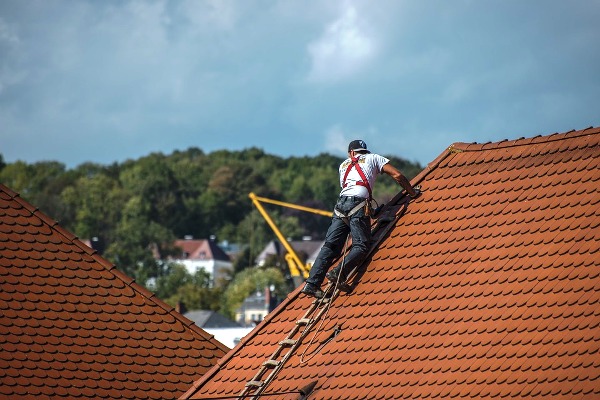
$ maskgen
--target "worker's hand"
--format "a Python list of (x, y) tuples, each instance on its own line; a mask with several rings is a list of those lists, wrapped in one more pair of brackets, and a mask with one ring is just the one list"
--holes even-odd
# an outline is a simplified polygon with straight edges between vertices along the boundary
[(419, 185), (417, 185), (413, 187), (414, 191), (415, 191), (415, 195), (410, 195), (409, 193), (409, 197), (412, 199), (415, 199), (420, 196), (421, 192), (421, 186)]

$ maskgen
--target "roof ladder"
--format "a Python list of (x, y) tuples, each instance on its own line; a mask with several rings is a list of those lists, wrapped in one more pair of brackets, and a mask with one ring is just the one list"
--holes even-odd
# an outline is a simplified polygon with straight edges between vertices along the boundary
[[(323, 314), (328, 308), (324, 306), (339, 293), (339, 289), (329, 299), (315, 299), (302, 318), (296, 321), (293, 327), (286, 337), (278, 343), (278, 346), (269, 359), (262, 363), (258, 371), (251, 380), (247, 382), (244, 388), (238, 395), (241, 398), (247, 398), (259, 399), (260, 395), (283, 367), (286, 362), (295, 352), (300, 345), (305, 336), (309, 333), (313, 324), (320, 319)], [(333, 289), (331, 284), (326, 287), (325, 292)]]
[[(297, 320), (292, 329), (285, 339), (279, 342), (278, 347), (268, 360), (262, 363), (260, 369), (253, 378), (246, 383), (245, 387), (237, 397), (244, 399), (251, 395), (253, 400), (259, 399), (261, 394), (282, 368), (287, 360), (292, 356), (310, 330), (313, 324), (320, 319), (327, 310), (326, 304), (333, 300), (339, 293), (339, 288), (328, 299), (314, 300), (309, 308), (301, 319)], [(395, 206), (392, 210), (391, 215), (382, 217), (372, 230), (372, 243), (368, 254), (370, 254), (379, 244), (395, 224), (395, 223), (404, 213), (410, 199), (407, 200), (401, 196), (396, 202)], [(348, 275), (348, 281), (357, 273), (359, 266), (356, 266)], [(326, 295), (329, 291), (335, 290), (334, 286), (330, 283), (325, 290)], [(265, 373), (270, 370), (270, 371), (263, 380)], [(300, 332), (301, 327), (305, 328)], [(287, 348), (287, 352), (283, 351)]]

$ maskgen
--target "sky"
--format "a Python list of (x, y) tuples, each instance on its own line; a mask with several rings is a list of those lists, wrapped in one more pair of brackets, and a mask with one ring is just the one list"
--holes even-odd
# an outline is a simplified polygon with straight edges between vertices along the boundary
[(355, 0), (0, 0), (0, 153), (6, 162), (59, 161), (71, 169), (85, 162), (105, 164), (140, 158), (156, 151), (165, 154), (197, 147), (208, 153), (219, 150), (241, 150), (252, 147), (283, 157), (325, 154), (345, 156), (349, 140), (363, 138), (373, 152), (400, 157), (426, 166), (454, 142), (493, 142), (600, 126), (600, 0)]

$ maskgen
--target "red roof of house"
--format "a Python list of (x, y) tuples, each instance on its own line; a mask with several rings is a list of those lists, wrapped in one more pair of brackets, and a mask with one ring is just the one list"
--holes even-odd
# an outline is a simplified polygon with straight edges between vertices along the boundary
[[(549, 397), (600, 398), (600, 128), (591, 129), (488, 144), (453, 144), (412, 181), (423, 185), (423, 195), (409, 203), (401, 193), (389, 203), (374, 229), (374, 248), (355, 280), (353, 292), (335, 297), (329, 309), (315, 305), (296, 290), (229, 354), (193, 385), (183, 398), (205, 399), (226, 396), (281, 393), (277, 399), (299, 399), (302, 390), (311, 394), (306, 399), (544, 398)], [(285, 362), (276, 369), (261, 364), (270, 359)], [(296, 348), (284, 347), (285, 339), (299, 340)]]
[(204, 239), (183, 239), (175, 241), (175, 246), (181, 250), (183, 254), (173, 258), (180, 259), (203, 260), (213, 260), (230, 261), (230, 257), (212, 240)]
[(229, 349), (126, 276), (67, 231), (5, 186), (0, 185), (0, 397), (13, 399), (82, 398), (166, 399), (179, 397), (198, 378), (218, 361)]

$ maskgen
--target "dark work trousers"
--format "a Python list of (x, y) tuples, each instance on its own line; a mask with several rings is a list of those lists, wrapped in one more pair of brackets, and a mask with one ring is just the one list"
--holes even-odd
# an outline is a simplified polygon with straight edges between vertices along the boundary
[[(350, 251), (346, 257), (336, 268), (336, 272), (340, 272), (339, 268), (343, 266), (340, 276), (340, 282), (343, 282), (352, 269), (361, 263), (367, 254), (371, 237), (370, 217), (366, 216), (364, 206), (360, 210), (348, 218), (348, 224), (341, 218), (334, 214), (326, 235), (325, 241), (310, 271), (307, 283), (317, 286), (321, 285), (329, 268), (335, 259), (340, 255), (344, 248), (348, 233), (350, 233), (352, 240), (352, 246)], [(364, 198), (352, 196), (343, 196), (338, 199), (335, 208), (345, 215), (361, 202), (365, 200)]]

